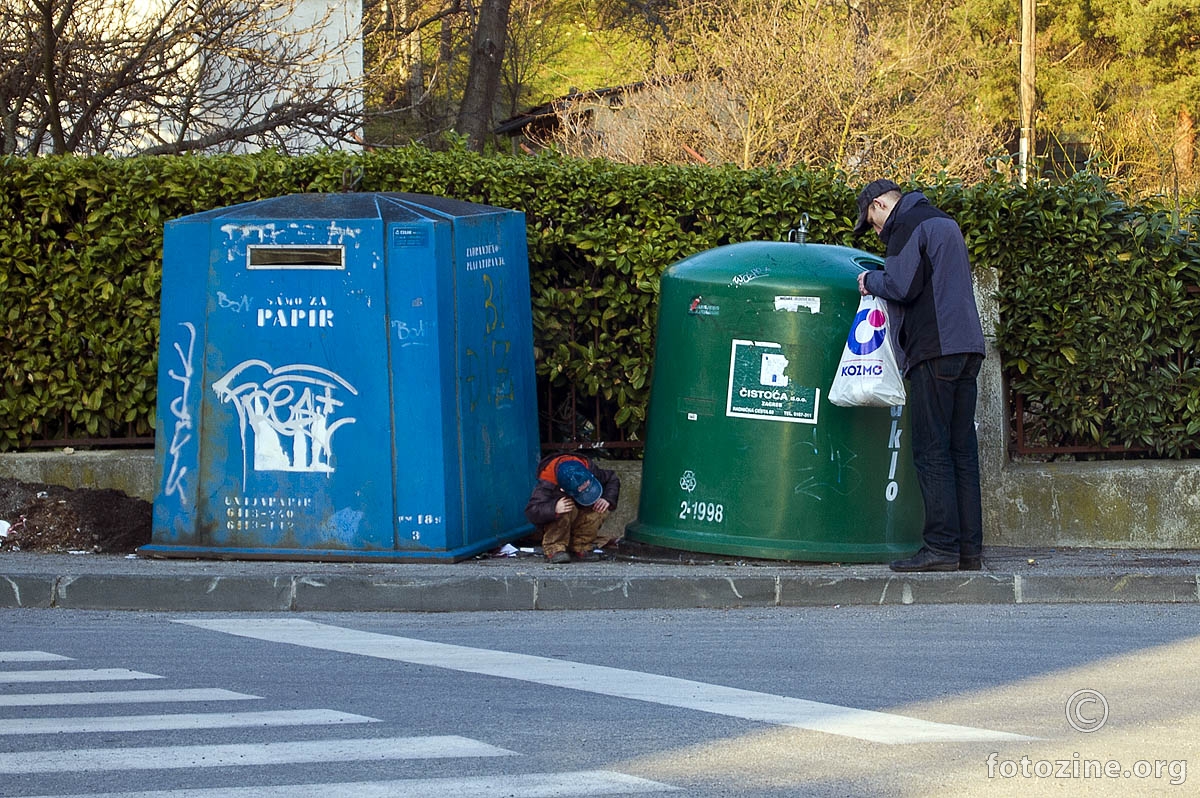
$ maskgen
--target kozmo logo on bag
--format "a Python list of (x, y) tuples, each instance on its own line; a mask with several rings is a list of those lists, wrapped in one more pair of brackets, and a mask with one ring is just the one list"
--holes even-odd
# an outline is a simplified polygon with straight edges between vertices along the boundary
[(886, 315), (877, 308), (865, 308), (859, 310), (854, 319), (847, 340), (847, 347), (853, 353), (860, 356), (869, 354), (879, 349), (883, 345), (886, 335)]

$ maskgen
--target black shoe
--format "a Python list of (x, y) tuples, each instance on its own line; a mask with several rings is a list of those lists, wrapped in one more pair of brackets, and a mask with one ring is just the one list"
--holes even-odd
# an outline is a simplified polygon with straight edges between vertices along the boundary
[(575, 559), (582, 562), (592, 562), (599, 561), (601, 558), (600, 554), (590, 550), (575, 554)]
[(964, 556), (960, 555), (959, 559), (958, 570), (963, 571), (978, 571), (982, 569), (982, 556)]
[(552, 564), (565, 564), (570, 562), (571, 560), (569, 553), (565, 551), (560, 551), (547, 558), (548, 562)]
[(957, 556), (939, 554), (923, 546), (915, 555), (907, 559), (894, 561), (889, 564), (890, 570), (898, 572), (947, 571), (959, 571), (959, 560)]

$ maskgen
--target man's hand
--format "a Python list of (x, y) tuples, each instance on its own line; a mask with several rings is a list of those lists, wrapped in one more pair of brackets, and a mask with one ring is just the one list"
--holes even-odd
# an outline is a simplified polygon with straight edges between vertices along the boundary
[(576, 506), (574, 501), (569, 496), (562, 496), (557, 502), (555, 506), (555, 510), (557, 514), (565, 514), (575, 509)]
[(609, 502), (603, 498), (598, 498), (592, 506), (593, 511), (603, 514), (603, 513), (607, 513), (611, 506)]
[(861, 296), (867, 296), (871, 294), (865, 286), (865, 279), (867, 272), (865, 271), (860, 273), (857, 278), (859, 290)]

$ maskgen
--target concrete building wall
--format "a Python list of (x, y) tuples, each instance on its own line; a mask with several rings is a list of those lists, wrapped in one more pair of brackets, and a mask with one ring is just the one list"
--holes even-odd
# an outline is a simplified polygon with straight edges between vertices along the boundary
[[(343, 111), (355, 112), (362, 107), (363, 47), (361, 3), (347, 3), (330, 0), (278, 0), (259, 9), (268, 23), (295, 47), (311, 54), (314, 58), (313, 90), (322, 93), (335, 87)], [(360, 144), (320, 136), (291, 128), (280, 128), (277, 138), (287, 141), (287, 151), (295, 153), (323, 148), (361, 150)], [(258, 97), (250, 110), (250, 118), (262, 116), (274, 105), (285, 103), (295, 95), (286, 85), (275, 94)], [(244, 123), (243, 108), (230, 108), (238, 117), (209, 119), (215, 124), (235, 127)], [(245, 153), (262, 149), (254, 144), (242, 143), (230, 148), (232, 152)], [(240, 68), (232, 65), (227, 69), (232, 72)], [(220, 60), (221, 54), (209, 56)]]

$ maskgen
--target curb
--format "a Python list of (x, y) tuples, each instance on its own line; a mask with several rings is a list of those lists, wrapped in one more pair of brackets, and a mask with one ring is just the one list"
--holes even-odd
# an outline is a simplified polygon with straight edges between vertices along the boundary
[(94, 574), (78, 575), (12, 574), (0, 577), (0, 609), (39, 608), (189, 612), (451, 612), (480, 611), (782, 608), (932, 604), (1200, 603), (1200, 573), (1055, 575), (969, 573), (808, 575), (791, 573), (651, 575), (561, 574), (482, 574), (437, 576), (367, 575), (316, 572), (268, 575)]

